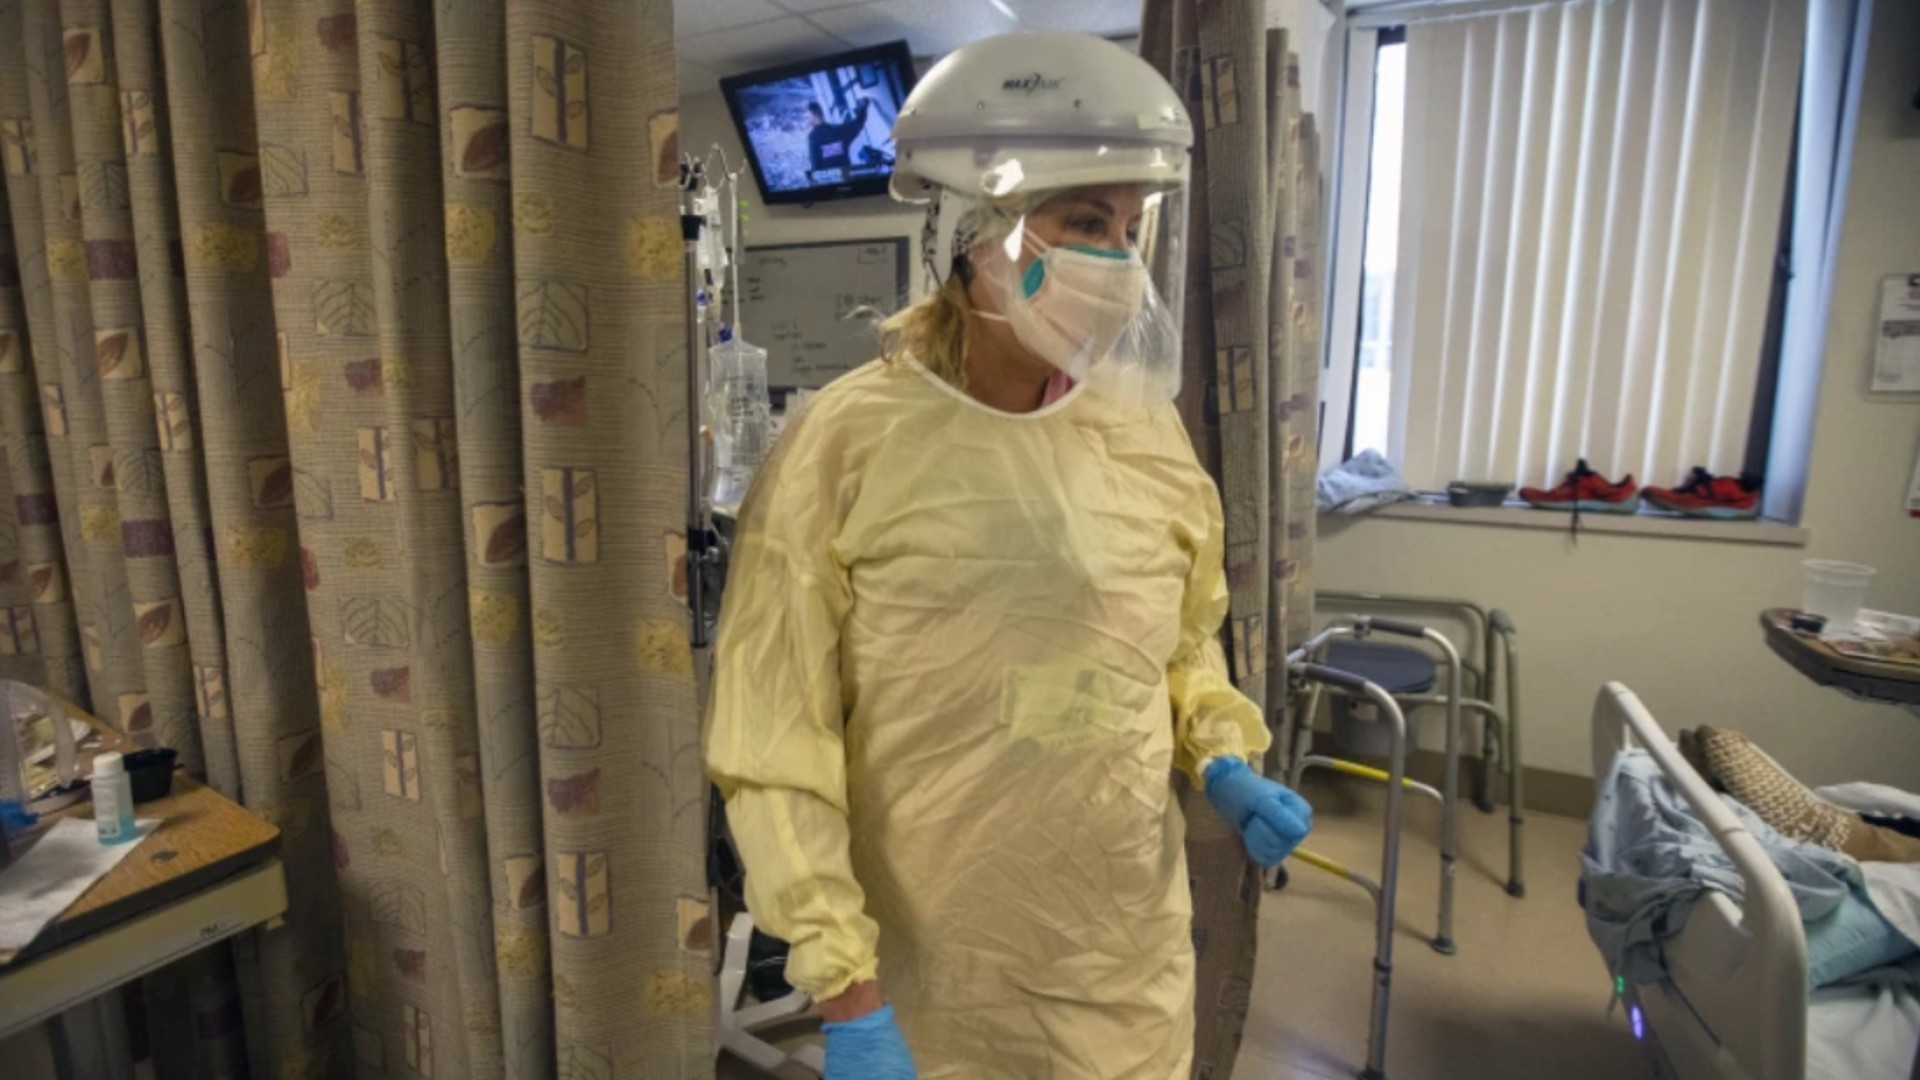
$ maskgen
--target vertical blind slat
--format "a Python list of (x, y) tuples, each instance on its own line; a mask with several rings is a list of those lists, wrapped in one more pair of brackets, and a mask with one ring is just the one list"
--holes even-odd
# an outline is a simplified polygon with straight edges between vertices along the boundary
[(1590, 391), (1591, 344), (1598, 321), (1594, 298), (1606, 239), (1607, 175), (1601, 167), (1611, 147), (1617, 55), (1624, 42), (1625, 8), (1620, 6), (1583, 7), (1591, 16), (1586, 89), (1578, 161), (1574, 177), (1576, 213), (1572, 247), (1565, 276), (1564, 323), (1559, 339), (1558, 371), (1547, 452), (1528, 475), (1542, 479), (1559, 463), (1580, 452), (1585, 440), (1585, 396)]
[(1457, 197), (1454, 205), (1447, 307), (1447, 326), (1441, 370), (1438, 456), (1449, 469), (1456, 468), (1475, 326), (1479, 312), (1475, 301), (1482, 250), (1484, 169), (1488, 151), (1488, 130), (1483, 118), (1492, 105), (1494, 36), (1484, 23), (1469, 24), (1463, 69), (1462, 104), (1457, 169)]
[(1479, 386), (1485, 375), (1501, 315), (1492, 285), (1501, 278), (1506, 254), (1505, 217), (1500, 210), (1508, 204), (1511, 165), (1498, 169), (1491, 164), (1497, 158), (1510, 161), (1513, 148), (1505, 120), (1512, 114), (1518, 93), (1509, 68), (1518, 52), (1508, 41), (1509, 18), (1498, 18), (1477, 24), (1475, 31), (1485, 59), (1474, 66), (1485, 71), (1486, 108), (1478, 117), (1478, 151), (1471, 159), (1477, 181), (1472, 188), (1479, 225), (1472, 237), (1472, 278), (1454, 285), (1467, 290), (1460, 300), (1469, 312), (1465, 347), (1457, 364), (1460, 407), (1453, 415), (1454, 424), (1448, 432), (1456, 476), (1470, 469), (1468, 454), (1480, 399)]
[(1714, 227), (1719, 206), (1732, 200), (1717, 174), (1715, 164), (1726, 129), (1725, 95), (1732, 66), (1723, 27), (1712, 19), (1713, 0), (1698, 0), (1691, 15), (1691, 38), (1684, 74), (1684, 104), (1680, 117), (1679, 157), (1674, 176), (1674, 216), (1665, 238), (1660, 277), (1666, 285), (1665, 306), (1657, 323), (1645, 437), (1634, 471), (1649, 482), (1666, 483), (1685, 470), (1676, 463), (1695, 380), (1705, 365), (1692, 364), (1694, 331), (1703, 304), (1725, 308), (1731, 260), (1724, 257)]
[(1763, 57), (1759, 60), (1760, 88), (1757, 99), (1761, 104), (1749, 156), (1739, 165), (1746, 187), (1736, 267), (1735, 307), (1726, 336), (1722, 363), (1735, 371), (1735, 377), (1722, 382), (1714, 401), (1714, 449), (1717, 471), (1735, 471), (1743, 461), (1772, 285), (1788, 172), (1783, 163), (1791, 161), (1807, 21), (1805, 0), (1775, 0), (1768, 20)]
[(1577, 418), (1568, 425), (1574, 436), (1568, 454), (1606, 459), (1614, 437), (1618, 401), (1600, 392), (1603, 374), (1617, 379), (1621, 374), (1636, 235), (1620, 224), (1638, 219), (1641, 188), (1627, 179), (1641, 176), (1650, 79), (1624, 80), (1617, 73), (1635, 70), (1650, 60), (1648, 20), (1637, 5), (1620, 5), (1624, 15), (1619, 64), (1613, 73), (1603, 155), (1594, 165), (1602, 171), (1600, 237), (1594, 289), (1582, 299), (1595, 309), (1581, 367), (1584, 377), (1571, 404)]
[(1443, 164), (1454, 177), (1446, 189), (1449, 201), (1437, 208), (1447, 225), (1441, 240), (1446, 248), (1446, 271), (1432, 292), (1432, 304), (1438, 304), (1438, 332), (1429, 362), (1435, 382), (1428, 402), (1435, 402), (1428, 452), (1430, 461), (1443, 461), (1452, 451), (1452, 420), (1459, 416), (1459, 372), (1467, 346), (1467, 327), (1474, 311), (1461, 303), (1459, 282), (1468, 281), (1473, 273), (1473, 238), (1478, 230), (1478, 173), (1474, 170), (1484, 151), (1484, 131), (1470, 120), (1486, 102), (1484, 86), (1485, 69), (1480, 64), (1474, 36), (1464, 24), (1461, 28), (1461, 48), (1447, 74), (1458, 87), (1452, 99), (1461, 102), (1461, 114), (1453, 126), (1453, 147)]
[(1636, 171), (1623, 179), (1637, 198), (1636, 208), (1615, 221), (1623, 232), (1630, 231), (1632, 250), (1624, 340), (1617, 357), (1620, 373), (1620, 390), (1606, 399), (1611, 411), (1612, 440), (1596, 440), (1597, 454), (1619, 471), (1637, 472), (1646, 437), (1659, 330), (1664, 320), (1668, 288), (1665, 253), (1673, 222), (1674, 181), (1679, 161), (1680, 137), (1685, 105), (1685, 61), (1690, 52), (1690, 21), (1680, 14), (1689, 3), (1640, 0), (1637, 7), (1655, 29), (1651, 46), (1653, 73), (1650, 88), (1638, 98), (1644, 111), (1639, 123), (1622, 129), (1626, 144), (1641, 152), (1633, 163)]
[(1519, 196), (1520, 178), (1515, 163), (1522, 157), (1518, 136), (1527, 47), (1527, 15), (1511, 15), (1494, 20), (1492, 106), (1486, 153), (1482, 162), (1482, 223), (1473, 296), (1474, 315), (1463, 392), (1466, 404), (1459, 433), (1457, 476), (1484, 470), (1500, 361), (1513, 313), (1506, 303), (1505, 289), (1521, 237), (1515, 232), (1512, 208)]
[[(1758, 52), (1748, 48), (1749, 26), (1765, 20), (1741, 19), (1730, 0), (1707, 0), (1697, 41), (1705, 45), (1705, 54), (1695, 68), (1705, 90), (1695, 114), (1698, 142), (1690, 194), (1703, 205), (1696, 213), (1702, 273), (1682, 275), (1667, 347), (1679, 359), (1675, 376), (1670, 383), (1656, 446), (1644, 469), (1655, 476), (1681, 472), (1694, 463), (1718, 470), (1728, 467), (1712, 444), (1712, 407), (1720, 386), (1742, 376), (1734, 366), (1743, 363), (1750, 371), (1758, 355), (1743, 359), (1725, 356), (1728, 320), (1738, 314), (1731, 306), (1740, 246), (1744, 192), (1734, 161), (1744, 162), (1754, 123)], [(1683, 245), (1676, 254), (1684, 262), (1687, 250)], [(1700, 357), (1707, 362), (1687, 363), (1687, 357)]]
[(1394, 317), (1395, 451), (1410, 484), (1431, 489), (1456, 478), (1552, 483), (1581, 456), (1609, 475), (1635, 471), (1645, 482), (1672, 483), (1692, 464), (1736, 472), (1744, 451), (1790, 152), (1805, 0), (1769, 0), (1763, 10), (1736, 0), (1575, 0), (1568, 4), (1410, 27), (1401, 234)]
[(1501, 337), (1488, 420), (1474, 457), (1483, 475), (1516, 475), (1517, 457), (1524, 426), (1526, 402), (1532, 382), (1534, 328), (1538, 325), (1540, 294), (1535, 285), (1552, 240), (1550, 231), (1558, 224), (1543, 214), (1553, 135), (1553, 110), (1560, 55), (1557, 47), (1560, 21), (1558, 10), (1545, 9), (1526, 21), (1525, 50), (1518, 127), (1519, 176), (1511, 206), (1513, 251), (1503, 288), (1502, 304), (1513, 313)]
[(1553, 428), (1551, 417), (1543, 415), (1556, 402), (1561, 375), (1559, 360), (1559, 328), (1567, 309), (1562, 284), (1575, 257), (1573, 252), (1578, 188), (1574, 178), (1580, 152), (1589, 67), (1586, 41), (1591, 29), (1591, 9), (1582, 7), (1560, 11), (1553, 45), (1557, 58), (1553, 95), (1544, 108), (1551, 133), (1543, 197), (1543, 246), (1532, 287), (1539, 303), (1527, 345), (1527, 382), (1524, 392), (1516, 401), (1519, 433), (1510, 476), (1531, 475), (1533, 465), (1548, 458), (1547, 448)]
[[(1444, 107), (1431, 116), (1429, 106), (1445, 83), (1435, 70), (1442, 65), (1437, 50), (1409, 50), (1406, 60), (1406, 106), (1403, 114), (1402, 195), (1401, 218), (1403, 249), (1414, 253), (1407, 271), (1397, 273), (1392, 326), (1433, 325), (1431, 295), (1439, 290), (1436, 272), (1444, 231), (1435, 205), (1451, 196), (1437, 190), (1451, 178), (1451, 171), (1439, 165), (1440, 150), (1452, 145), (1441, 130), (1458, 111)], [(1394, 460), (1431, 459), (1433, 383), (1432, 365), (1414, 366), (1414, 336), (1396, 333), (1391, 337), (1392, 405), (1388, 447)], [(1422, 138), (1404, 137), (1413, 132), (1426, 133)]]

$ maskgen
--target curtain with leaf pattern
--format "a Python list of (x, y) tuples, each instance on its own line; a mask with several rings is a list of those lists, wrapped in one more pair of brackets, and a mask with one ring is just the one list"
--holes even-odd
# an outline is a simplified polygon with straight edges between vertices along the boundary
[(292, 906), (283, 925), (160, 977), (147, 994), (161, 1076), (578, 1078), (711, 1076), (711, 930), (704, 866), (706, 789), (679, 560), (687, 444), (681, 245), (676, 214), (677, 98), (670, 0), (0, 0), (0, 408), (12, 517), (0, 509), (0, 674), (52, 687), (142, 743), (176, 747), (195, 773), (279, 826)]
[[(1318, 270), (1320, 223), (1318, 143), (1311, 114), (1302, 115), (1298, 68), (1285, 31), (1271, 28), (1264, 0), (1144, 0), (1141, 49), (1186, 100), (1195, 124), (1181, 410), (1199, 456), (1221, 487), (1226, 533), (1226, 568), (1231, 604), (1223, 638), (1238, 686), (1267, 710), (1277, 742), (1284, 740), (1291, 705), (1283, 663), (1286, 651), (1309, 635), (1312, 613), (1310, 570), (1315, 518), (1317, 387), (1320, 366)], [(1251, 1002), (1263, 881), (1239, 841), (1197, 793), (1185, 790), (1197, 965), (1195, 1080), (1225, 1080), (1232, 1075)]]

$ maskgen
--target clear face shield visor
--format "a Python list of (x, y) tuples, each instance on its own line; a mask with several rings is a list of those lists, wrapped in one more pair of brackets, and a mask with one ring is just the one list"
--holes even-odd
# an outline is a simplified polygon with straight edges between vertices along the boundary
[(1092, 392), (1124, 405), (1151, 408), (1174, 400), (1180, 388), (1187, 196), (1184, 186), (1121, 181), (1076, 186), (1000, 199), (969, 201), (950, 195), (945, 198), (957, 219), (949, 250), (966, 254), (977, 317), (1005, 324), (1020, 345)]

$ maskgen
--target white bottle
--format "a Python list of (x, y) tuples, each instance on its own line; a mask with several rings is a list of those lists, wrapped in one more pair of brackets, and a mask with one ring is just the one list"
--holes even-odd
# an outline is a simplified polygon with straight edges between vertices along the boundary
[(134, 807), (129, 778), (121, 753), (105, 752), (94, 758), (91, 786), (95, 819), (101, 844), (125, 843), (139, 839), (134, 818)]

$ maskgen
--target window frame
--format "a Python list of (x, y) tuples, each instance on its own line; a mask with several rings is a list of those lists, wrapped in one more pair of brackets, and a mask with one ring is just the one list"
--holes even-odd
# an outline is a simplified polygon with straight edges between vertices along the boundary
[(1333, 228), (1329, 250), (1326, 344), (1320, 381), (1321, 411), (1317, 451), (1322, 471), (1345, 462), (1351, 454), (1354, 403), (1357, 377), (1366, 227), (1372, 171), (1372, 137), (1376, 117), (1375, 96), (1377, 61), (1383, 33), (1405, 33), (1395, 28), (1351, 27), (1343, 37), (1338, 126), (1339, 155), (1329, 187)]

